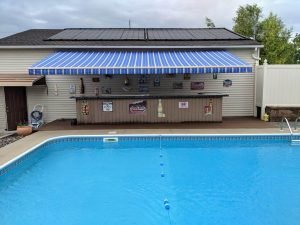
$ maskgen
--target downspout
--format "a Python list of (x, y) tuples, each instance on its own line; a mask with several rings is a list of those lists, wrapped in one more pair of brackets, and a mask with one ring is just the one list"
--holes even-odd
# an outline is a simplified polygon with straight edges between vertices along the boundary
[(252, 58), (259, 62), (261, 60), (260, 55), (260, 48), (255, 48), (255, 52), (258, 54), (253, 53), (252, 56)]

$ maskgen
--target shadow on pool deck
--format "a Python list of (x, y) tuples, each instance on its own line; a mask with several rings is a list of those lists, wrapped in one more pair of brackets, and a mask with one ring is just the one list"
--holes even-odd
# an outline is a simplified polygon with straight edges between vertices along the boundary
[(43, 131), (68, 130), (90, 130), (99, 129), (103, 130), (122, 129), (247, 129), (274, 128), (278, 127), (278, 123), (265, 122), (253, 117), (225, 117), (222, 122), (218, 123), (212, 122), (196, 122), (174, 123), (144, 124), (108, 124), (86, 125), (71, 125), (71, 120), (67, 119), (56, 120), (45, 125), (38, 130)]

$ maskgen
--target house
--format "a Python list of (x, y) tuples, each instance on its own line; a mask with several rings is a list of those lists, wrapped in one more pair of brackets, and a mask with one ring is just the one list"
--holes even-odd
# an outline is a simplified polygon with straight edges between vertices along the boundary
[[(229, 96), (223, 98), (222, 113), (223, 117), (234, 116), (256, 116), (255, 92), (256, 66), (259, 55), (259, 49), (263, 46), (254, 40), (250, 39), (224, 28), (103, 28), (71, 28), (67, 29), (32, 29), (0, 39), (0, 130), (14, 130), (17, 123), (29, 120), (31, 111), (36, 104), (44, 105), (44, 119), (46, 123), (58, 119), (67, 119), (76, 118), (76, 100), (71, 96), (92, 96), (104, 94), (137, 94), (141, 92), (147, 92), (148, 94), (177, 93), (185, 94), (201, 92), (215, 92), (222, 93)], [(125, 52), (135, 53), (144, 52), (147, 58), (151, 56), (146, 52), (157, 52), (159, 58), (162, 51), (169, 52), (172, 56), (164, 62), (170, 70), (154, 70), (148, 74), (138, 70), (126, 71), (126, 78), (131, 84), (130, 88), (124, 87), (124, 75), (121, 69), (120, 74), (113, 74), (116, 70), (117, 60), (123, 60), (122, 65), (131, 60), (129, 54), (124, 57)], [(118, 58), (109, 55), (110, 62), (104, 67), (95, 69), (79, 68), (88, 61), (92, 65), (91, 60), (105, 60), (94, 56), (100, 52), (118, 52)], [(193, 52), (202, 53), (208, 58), (203, 59), (207, 65), (190, 67), (179, 67), (189, 60), (193, 61), (188, 54)], [(214, 55), (218, 50), (222, 56), (227, 53), (235, 60), (245, 64), (246, 69), (231, 63), (234, 61), (221, 61)], [(66, 67), (57, 67), (56, 61), (45, 63), (51, 57), (56, 60), (60, 60), (64, 57), (68, 58)], [(151, 85), (144, 87), (138, 86), (141, 75), (145, 75), (144, 77)], [(159, 75), (159, 85), (155, 86), (155, 80)], [(195, 90), (191, 88), (192, 83), (200, 88)], [(186, 58), (182, 57), (183, 52), (187, 52)], [(167, 60), (172, 60), (172, 64)]]

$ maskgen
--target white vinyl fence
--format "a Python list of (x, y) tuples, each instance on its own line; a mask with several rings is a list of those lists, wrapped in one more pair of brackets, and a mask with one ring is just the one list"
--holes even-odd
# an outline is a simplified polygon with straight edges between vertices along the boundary
[(256, 106), (261, 108), (261, 118), (265, 112), (265, 107), (268, 106), (296, 107), (300, 107), (300, 65), (268, 65), (266, 60), (263, 65), (257, 67), (256, 90)]

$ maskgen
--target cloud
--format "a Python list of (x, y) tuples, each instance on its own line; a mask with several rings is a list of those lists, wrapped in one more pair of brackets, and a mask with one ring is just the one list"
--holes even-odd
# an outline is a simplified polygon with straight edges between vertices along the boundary
[(48, 22), (44, 20), (37, 19), (33, 19), (33, 23), (38, 24), (42, 24), (40, 25), (44, 24), (47, 24)]
[[(133, 27), (205, 27), (205, 17), (211, 18), (218, 27), (223, 27), (232, 28), (232, 19), (235, 15), (236, 10), (240, 5), (251, 4), (248, 0), (230, 0), (226, 1), (222, 0), (209, 1), (205, 0), (129, 0), (125, 1), (121, 0), (104, 0), (100, 1), (96, 0), (63, 0), (46, 0), (42, 1), (38, 0), (28, 0), (23, 2), (16, 0), (1, 0), (0, 5), (0, 19), (1, 23), (0, 30), (0, 37), (2, 37), (28, 29), (35, 28), (56, 28), (79, 27), (128, 27), (129, 18)], [(284, 1), (280, 0), (273, 1), (269, 0), (263, 0), (260, 4), (264, 9), (264, 14), (267, 15), (269, 11), (273, 11), (281, 17), (288, 27), (293, 26), (294, 30), (300, 31), (299, 17), (297, 11), (300, 7), (300, 2), (289, 0)]]

